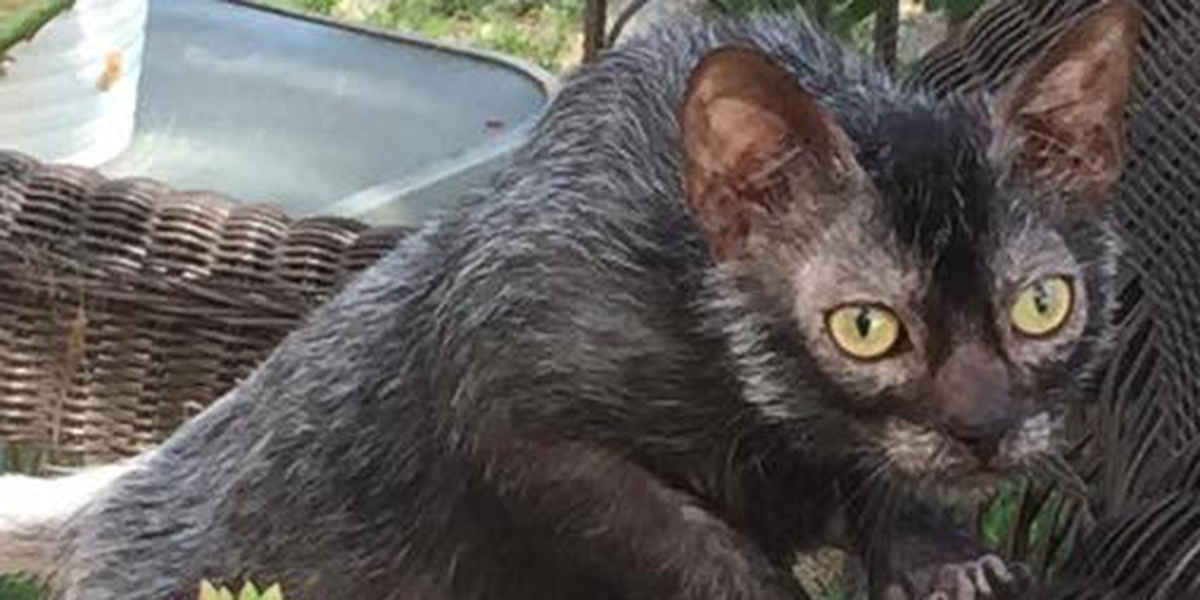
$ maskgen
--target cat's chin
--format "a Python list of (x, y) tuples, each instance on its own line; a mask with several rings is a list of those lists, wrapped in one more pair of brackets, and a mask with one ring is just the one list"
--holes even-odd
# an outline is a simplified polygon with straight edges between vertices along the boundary
[(989, 493), (994, 491), (1003, 482), (1019, 474), (1013, 471), (999, 470), (991, 468), (979, 468), (959, 473), (950, 473), (942, 480), (942, 485), (963, 490), (967, 492), (980, 492)]
[(988, 460), (980, 460), (967, 445), (930, 427), (897, 418), (887, 419), (870, 431), (882, 450), (893, 473), (918, 487), (931, 486), (969, 490), (994, 488), (998, 482), (1015, 476), (1029, 473), (1031, 466), (1038, 463), (1053, 447), (1051, 440), (1060, 427), (1059, 422), (1044, 412), (1029, 417), (1001, 443), (994, 456)]
[(910, 489), (919, 497), (938, 502), (944, 502), (976, 504), (994, 497), (998, 492), (1002, 484), (1017, 473), (983, 469), (937, 475), (927, 475), (918, 480), (909, 480)]
[(927, 462), (906, 461), (897, 463), (895, 454), (891, 455), (895, 477), (920, 495), (930, 495), (942, 498), (948, 497), (980, 499), (993, 495), (1003, 483), (1029, 473), (1028, 465), (1024, 461), (1002, 456), (988, 462), (980, 461), (963, 445), (939, 436), (938, 449)]

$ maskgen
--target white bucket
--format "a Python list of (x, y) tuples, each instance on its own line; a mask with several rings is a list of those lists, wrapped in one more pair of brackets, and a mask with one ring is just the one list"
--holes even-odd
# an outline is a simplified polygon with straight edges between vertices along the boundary
[(45, 161), (95, 167), (115, 157), (129, 145), (132, 136), (149, 0), (78, 0), (73, 8), (55, 18), (30, 41), (18, 44), (9, 54), (12, 61), (5, 66), (6, 75), (0, 76), (0, 149), (19, 150)]

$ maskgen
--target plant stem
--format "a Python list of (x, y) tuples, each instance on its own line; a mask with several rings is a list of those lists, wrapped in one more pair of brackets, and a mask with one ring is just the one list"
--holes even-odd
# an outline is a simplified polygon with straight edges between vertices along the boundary
[(28, 2), (21, 2), (14, 8), (8, 10), (0, 11), (0, 58), (17, 43), (30, 39), (43, 27), (59, 14), (71, 8), (76, 0), (37, 0)]

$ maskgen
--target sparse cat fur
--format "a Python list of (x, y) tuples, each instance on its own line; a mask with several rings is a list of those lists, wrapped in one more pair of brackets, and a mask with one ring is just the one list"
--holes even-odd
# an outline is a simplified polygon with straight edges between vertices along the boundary
[[(954, 532), (921, 531), (908, 519), (922, 489), (974, 486), (998, 475), (1051, 464), (1063, 404), (1083, 399), (1089, 373), (1104, 359), (1117, 247), (1106, 208), (1121, 166), (1122, 109), (1130, 82), (1138, 18), (1130, 2), (1109, 2), (1065, 33), (1028, 71), (997, 97), (934, 100), (905, 91), (797, 18), (772, 16), (717, 22), (683, 21), (616, 49), (571, 77), (528, 144), (494, 185), (425, 227), (292, 334), (254, 375), (99, 492), (54, 536), (56, 589), (67, 600), (190, 598), (199, 580), (281, 582), (293, 599), (484, 600), (805, 599), (790, 569), (797, 549), (845, 543), (877, 566), (873, 594), (890, 582), (909, 586), (900, 595), (969, 598), (997, 596), (1011, 573)], [(943, 552), (931, 565), (968, 565), (919, 586), (901, 575), (921, 571), (912, 551), (890, 549), (907, 541)]]

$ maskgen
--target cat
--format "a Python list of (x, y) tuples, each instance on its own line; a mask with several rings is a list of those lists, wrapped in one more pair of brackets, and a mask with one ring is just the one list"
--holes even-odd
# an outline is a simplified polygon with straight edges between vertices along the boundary
[[(843, 543), (877, 567), (871, 593), (959, 599), (999, 596), (1014, 572), (954, 531), (924, 530), (908, 519), (931, 488), (968, 489), (1051, 462), (1063, 407), (1085, 399), (1089, 380), (1111, 344), (1114, 273), (1120, 245), (1108, 209), (1121, 168), (1122, 114), (1134, 66), (1138, 11), (1128, 1), (1114, 0), (1075, 24), (1001, 94), (936, 101), (902, 88), (798, 17), (768, 15), (713, 21), (685, 19), (613, 50), (571, 75), (526, 146), (487, 190), (464, 200), (409, 238), (290, 336), (254, 374), (155, 450), (106, 471), (83, 499), (77, 485), (64, 511), (0, 531), (0, 554), (52, 557), (53, 582), (61, 598), (142, 600), (191, 597), (199, 581), (281, 583), (290, 599), (806, 599), (790, 569), (797, 550)], [(9, 507), (18, 483), (53, 505), (61, 481), (0, 483), (0, 507)], [(904, 540), (938, 555), (920, 565)], [(904, 575), (945, 568), (920, 587)]]

